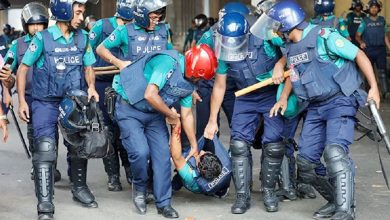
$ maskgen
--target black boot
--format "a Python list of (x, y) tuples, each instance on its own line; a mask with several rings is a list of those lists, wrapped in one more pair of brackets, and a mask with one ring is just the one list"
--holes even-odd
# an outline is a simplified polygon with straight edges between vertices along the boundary
[(316, 194), (313, 188), (310, 184), (300, 183), (302, 182), (297, 182), (296, 186), (297, 196), (303, 199), (314, 199), (316, 198)]
[(234, 214), (242, 214), (246, 212), (250, 207), (250, 181), (251, 176), (250, 161), (248, 157), (250, 156), (250, 152), (249, 145), (242, 141), (232, 140), (230, 144), (230, 150), (232, 155), (231, 160), (232, 158), (232, 162), (233, 180), (235, 185), (236, 191), (236, 199), (234, 203), (231, 208), (231, 212)]
[(279, 188), (276, 192), (276, 195), (283, 200), (288, 200), (292, 201), (297, 199), (297, 194), (293, 183), (290, 178), (290, 173), (288, 160), (286, 156), (284, 156), (283, 159), (281, 167), (281, 171), (279, 177)]
[(84, 207), (91, 208), (97, 208), (98, 206), (94, 196), (91, 192), (86, 184), (87, 165), (87, 161), (88, 160), (74, 157), (71, 157), (71, 177), (73, 184), (72, 188), (73, 200), (79, 203)]
[(38, 213), (38, 220), (49, 220), (53, 219), (53, 216), (55, 208), (53, 202), (54, 189), (53, 187), (54, 183), (53, 174), (53, 165), (49, 163), (38, 163), (33, 165), (34, 173), (39, 174), (34, 176), (35, 188), (36, 194), (38, 201), (37, 209)]
[(133, 185), (133, 193), (132, 198), (133, 196), (133, 202), (138, 213), (142, 215), (146, 214), (147, 209), (146, 202), (146, 192), (137, 191)]
[(386, 71), (382, 69), (378, 69), (378, 75), (380, 87), (382, 93), (383, 99), (385, 99), (390, 97), (390, 92), (388, 87), (387, 76)]
[(263, 201), (267, 212), (274, 212), (278, 211), (278, 199), (275, 193), (276, 182), (280, 173), (280, 170), (284, 154), (285, 154), (285, 147), (284, 143), (280, 142), (278, 143), (271, 143), (264, 145), (263, 150), (264, 155), (261, 169), (262, 175), (263, 197)]
[(321, 207), (321, 208), (314, 212), (313, 217), (314, 219), (321, 218), (328, 218), (332, 216), (335, 212), (335, 208), (333, 192), (333, 188), (327, 176), (321, 176), (317, 174), (315, 170), (319, 165), (311, 163), (311, 162), (303, 158), (303, 157), (299, 155), (297, 156), (298, 176), (298, 182), (312, 185), (328, 202), (327, 204)]
[(345, 151), (342, 146), (336, 145), (327, 145), (324, 151), (324, 157), (331, 180), (334, 187), (335, 208), (336, 210), (335, 214), (331, 218), (331, 220), (352, 220), (355, 218), (354, 193), (354, 180), (352, 172), (352, 168), (353, 164), (350, 159), (348, 155)]
[(38, 220), (52, 220), (55, 209), (53, 202), (54, 190), (54, 179), (53, 175), (54, 169), (54, 162), (56, 159), (56, 151), (55, 142), (53, 139), (46, 137), (42, 137), (34, 140), (34, 151), (32, 159), (33, 165), (34, 181), (36, 196), (38, 200), (37, 210), (38, 214)]
[(172, 205), (168, 205), (166, 206), (161, 208), (157, 208), (158, 214), (162, 214), (165, 218), (179, 218), (178, 212), (174, 209), (170, 206)]
[(119, 159), (117, 153), (115, 153), (111, 155), (106, 156), (108, 157), (103, 158), (103, 162), (104, 164), (105, 170), (108, 176), (108, 180), (107, 187), (109, 191), (122, 191), (122, 186), (120, 182), (119, 167)]

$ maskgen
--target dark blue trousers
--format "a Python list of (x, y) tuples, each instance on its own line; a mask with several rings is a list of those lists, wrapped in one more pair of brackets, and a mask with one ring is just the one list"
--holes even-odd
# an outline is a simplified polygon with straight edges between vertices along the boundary
[(164, 116), (159, 113), (148, 113), (142, 112), (134, 108), (125, 101), (118, 95), (116, 106), (115, 117), (120, 129), (122, 143), (128, 154), (128, 158), (133, 175), (133, 183), (136, 190), (146, 192), (148, 180), (148, 160), (151, 160), (153, 175), (153, 191), (156, 201), (156, 206), (160, 208), (170, 204), (172, 192), (171, 185), (171, 166), (169, 146), (169, 135)]

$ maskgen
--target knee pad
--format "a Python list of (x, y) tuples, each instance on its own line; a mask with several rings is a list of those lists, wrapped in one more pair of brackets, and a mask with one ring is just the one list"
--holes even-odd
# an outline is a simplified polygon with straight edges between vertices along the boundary
[(339, 174), (350, 172), (352, 169), (352, 163), (347, 153), (342, 146), (335, 144), (331, 144), (333, 145), (328, 145), (325, 147), (324, 154), (324, 158), (329, 176), (331, 178)]
[(48, 162), (55, 162), (56, 160), (56, 144), (55, 140), (52, 139), (47, 137), (40, 137), (42, 138), (35, 139), (34, 144), (33, 163)]
[(231, 140), (230, 145), (230, 151), (232, 156), (233, 156), (240, 157), (238, 156), (246, 157), (250, 156), (250, 144), (249, 146), (246, 142), (238, 140)]
[(265, 157), (278, 159), (282, 159), (285, 154), (286, 149), (285, 148), (285, 144), (282, 142), (277, 142), (275, 143), (269, 143), (265, 145), (263, 150), (265, 155)]

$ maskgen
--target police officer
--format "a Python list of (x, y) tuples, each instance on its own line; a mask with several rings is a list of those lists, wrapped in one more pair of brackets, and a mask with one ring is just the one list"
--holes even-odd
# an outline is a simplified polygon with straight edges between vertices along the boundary
[(194, 17), (195, 25), (196, 28), (193, 34), (193, 39), (191, 45), (192, 46), (196, 45), (196, 44), (201, 38), (205, 32), (209, 30), (210, 27), (208, 25), (208, 19), (206, 15), (202, 14), (198, 14), (198, 15)]
[[(47, 8), (39, 2), (33, 2), (24, 6), (22, 10), (21, 19), (24, 31), (26, 35), (14, 41), (13, 42), (5, 57), (5, 63), (11, 58), (13, 59), (13, 63), (11, 65), (11, 71), (15, 74), (22, 61), (23, 57), (36, 32), (42, 31), (47, 28), (48, 24), (49, 16)], [(30, 68), (27, 74), (27, 79), (25, 93), (25, 98), (30, 109), (32, 109), (31, 105), (33, 100), (32, 95), (31, 87), (32, 81), (32, 76), (33, 68)], [(29, 149), (33, 154), (33, 130), (32, 121), (30, 120), (27, 125), (27, 135), (29, 143)], [(61, 175), (55, 164), (55, 183), (61, 179)], [(11, 97), (10, 98), (10, 102), (6, 103), (9, 106), (12, 99), (10, 93), (6, 89), (7, 96)], [(56, 140), (58, 145), (58, 134)], [(33, 176), (33, 169), (32, 174)]]
[[(204, 45), (192, 49), (187, 53), (185, 58), (173, 50), (162, 51), (148, 54), (123, 70), (120, 75), (114, 78), (113, 87), (119, 95), (117, 101), (115, 115), (121, 131), (121, 139), (128, 153), (133, 173), (133, 201), (139, 214), (146, 214), (146, 189), (148, 177), (148, 159), (151, 163), (153, 171), (153, 188), (158, 213), (168, 218), (178, 218), (178, 214), (171, 206), (171, 170), (167, 128), (165, 122), (165, 116), (171, 124), (180, 117), (185, 131), (191, 143), (191, 149), (189, 157), (197, 153), (197, 146), (194, 129), (194, 121), (191, 108), (192, 104), (192, 93), (194, 89), (193, 83), (201, 78), (208, 80), (213, 77), (215, 71), (216, 63), (212, 62), (215, 58), (211, 49)], [(181, 114), (168, 108), (180, 100)], [(191, 141), (195, 140), (195, 144)]]
[[(123, 69), (133, 61), (148, 53), (158, 50), (173, 49), (173, 46), (170, 42), (168, 28), (162, 21), (164, 21), (166, 14), (166, 6), (173, 2), (170, 0), (136, 0), (134, 8), (134, 23), (129, 23), (125, 25), (119, 26), (114, 30), (110, 36), (106, 39), (97, 47), (96, 52), (100, 56), (106, 61), (116, 66), (120, 69)], [(114, 55), (110, 50), (114, 48), (120, 48), (120, 55)]]
[(5, 57), (10, 44), (12, 43), (12, 39), (10, 35), (11, 31), (11, 26), (8, 24), (4, 24), (3, 29), (3, 35), (0, 36), (0, 54), (3, 56), (1, 57)]
[[(84, 19), (83, 14), (85, 12), (87, 0), (64, 1), (56, 0), (50, 0), (50, 9), (57, 24), (43, 31), (36, 33), (26, 52), (18, 69), (17, 76), (19, 103), (19, 117), (27, 123), (30, 119), (30, 110), (25, 98), (26, 76), (31, 65), (33, 69), (32, 90), (33, 101), (31, 110), (34, 133), (34, 146), (33, 161), (35, 190), (38, 201), (37, 209), (38, 213), (38, 219), (53, 219), (54, 210), (53, 197), (54, 193), (53, 182), (53, 171), (56, 158), (56, 140), (57, 120), (60, 112), (58, 106), (67, 91), (74, 89), (87, 90), (89, 99), (94, 97), (97, 101), (99, 97), (95, 89), (95, 79), (92, 64), (96, 61), (88, 41), (88, 37), (86, 32), (80, 29)], [(94, 197), (86, 184), (87, 159), (78, 158), (76, 152), (71, 152), (71, 174), (73, 199), (86, 207), (98, 207)]]
[(387, 35), (388, 32), (385, 18), (377, 14), (381, 11), (381, 5), (380, 1), (374, 0), (370, 0), (368, 4), (369, 7), (368, 12), (368, 17), (364, 17), (357, 31), (356, 36), (356, 40), (359, 44), (360, 48), (366, 53), (370, 60), (372, 65), (376, 64), (377, 72), (378, 76), (382, 94), (383, 97), (386, 98), (390, 97), (390, 91), (388, 87), (388, 78), (386, 70), (387, 66), (386, 61), (386, 48), (390, 50), (390, 44), (389, 39)]
[(217, 137), (212, 141), (207, 141), (203, 138), (198, 141), (198, 148), (199, 154), (186, 160), (187, 152), (182, 149), (181, 136), (181, 126), (180, 119), (177, 119), (176, 124), (172, 126), (170, 146), (170, 150), (173, 162), (180, 177), (180, 183), (186, 187), (190, 191), (194, 193), (201, 193), (207, 195), (222, 197), (227, 194), (230, 185), (231, 173), (231, 161), (228, 153)]
[[(197, 139), (202, 137), (210, 115), (210, 103), (213, 85), (214, 85), (214, 80), (205, 81), (201, 80), (198, 84), (198, 88), (194, 94), (194, 101), (200, 101), (196, 103), (196, 110), (197, 114), (196, 121), (196, 129)], [(227, 118), (229, 126), (230, 127), (232, 118), (235, 98), (234, 92), (238, 89), (237, 88), (233, 78), (228, 75), (227, 80), (227, 85), (226, 90), (222, 104), (222, 108)], [(231, 2), (226, 4), (219, 12), (219, 16), (222, 18), (226, 13), (235, 12), (242, 14), (244, 16), (248, 16), (250, 11), (245, 5), (239, 2)], [(218, 23), (204, 33), (201, 39), (197, 41), (197, 45), (203, 44), (207, 44), (212, 48), (214, 48), (214, 43), (211, 36), (214, 36), (217, 29)], [(220, 64), (216, 72), (226, 72), (225, 64)], [(220, 121), (218, 116), (217, 121), (219, 126)]]
[(351, 4), (351, 6), (349, 10), (353, 10), (351, 12), (347, 14), (346, 19), (346, 23), (348, 27), (348, 30), (352, 43), (358, 46), (360, 46), (359, 45), (355, 38), (356, 33), (361, 23), (363, 18), (367, 16), (366, 15), (363, 11), (363, 5), (361, 1), (362, 0), (353, 0)]
[[(286, 40), (286, 59), (279, 61), (293, 66), (290, 78), (286, 83), (291, 83), (294, 92), (306, 107), (307, 112), (299, 142), (299, 153), (297, 157), (298, 175), (304, 182), (312, 184), (317, 191), (329, 202), (314, 213), (314, 218), (329, 217), (334, 220), (354, 219), (355, 200), (354, 195), (354, 165), (349, 155), (348, 147), (353, 141), (353, 135), (356, 111), (359, 106), (365, 104), (367, 94), (359, 88), (362, 82), (355, 65), (355, 60), (372, 88), (368, 92), (368, 99), (374, 99), (379, 109), (380, 97), (372, 67), (364, 53), (333, 29), (309, 24), (304, 21), (305, 13), (301, 7), (292, 1), (282, 1), (273, 6), (264, 16), (260, 17), (256, 27), (250, 30), (259, 37), (266, 38), (270, 31), (278, 31), (278, 34)], [(323, 154), (326, 165), (326, 170), (320, 159)]]
[(331, 27), (336, 29), (340, 32), (342, 36), (350, 40), (348, 29), (343, 18), (338, 18), (334, 15), (335, 1), (333, 0), (314, 0), (314, 9), (316, 16), (316, 17), (310, 20), (311, 23), (325, 27)]
[[(127, 181), (131, 184), (132, 175), (126, 152), (119, 140), (119, 127), (111, 120), (109, 115), (108, 115), (106, 107), (103, 102), (99, 102), (99, 106), (103, 113), (105, 124), (111, 128), (109, 130), (112, 134), (112, 143), (115, 150), (115, 153), (104, 158), (103, 159), (105, 170), (108, 176), (108, 191), (121, 191), (122, 187), (119, 179), (120, 175), (119, 155), (126, 174)], [(116, 14), (112, 17), (102, 19), (96, 22), (89, 34), (89, 38), (92, 49), (96, 52), (97, 46), (101, 43), (118, 27), (126, 24), (132, 21), (134, 17), (133, 12), (133, 0), (118, 0), (116, 6)], [(107, 87), (111, 87), (114, 75), (98, 75), (96, 78), (96, 89), (101, 99), (104, 100), (105, 96), (105, 90)], [(101, 57), (97, 56), (97, 61), (94, 65), (94, 67), (103, 67), (112, 65), (105, 61)], [(117, 48), (111, 48), (110, 51), (114, 56), (119, 57), (119, 47)]]
[[(270, 212), (274, 212), (278, 210), (278, 200), (275, 194), (274, 190), (282, 159), (285, 152), (285, 147), (282, 141), (283, 119), (280, 117), (270, 117), (269, 112), (275, 103), (277, 86), (271, 86), (269, 87), (257, 90), (250, 94), (235, 99), (234, 109), (231, 126), (231, 135), (230, 148), (233, 170), (233, 178), (236, 189), (236, 199), (231, 209), (232, 214), (240, 214), (245, 213), (250, 206), (251, 158), (251, 154), (250, 149), (255, 137), (255, 132), (261, 118), (264, 118), (265, 129), (262, 138), (263, 149), (262, 172), (263, 199), (266, 210)], [(241, 14), (234, 12), (225, 15), (220, 19), (218, 29), (214, 40), (215, 44), (215, 50), (218, 58), (228, 64), (229, 70), (227, 73), (234, 79), (238, 89), (241, 89), (254, 84), (260, 81), (271, 77), (275, 63), (279, 60), (280, 50), (269, 41), (264, 41), (249, 34), (249, 25), (245, 18)], [(211, 111), (209, 120), (204, 133), (205, 137), (211, 139), (215, 135), (218, 130), (217, 119), (218, 112), (224, 96), (226, 85), (226, 71), (224, 72), (217, 72), (211, 100)]]

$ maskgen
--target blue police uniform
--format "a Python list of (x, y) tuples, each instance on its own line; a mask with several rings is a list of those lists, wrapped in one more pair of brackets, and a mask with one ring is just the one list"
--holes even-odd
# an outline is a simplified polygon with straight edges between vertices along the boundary
[[(119, 167), (119, 161), (118, 152), (126, 172), (127, 180), (130, 184), (131, 180), (131, 175), (129, 165), (130, 167), (127, 157), (127, 153), (121, 144), (119, 140), (119, 129), (117, 125), (112, 121), (107, 111), (104, 101), (100, 101), (99, 106), (103, 113), (104, 121), (106, 125), (110, 127), (110, 132), (112, 144), (116, 152), (104, 158), (103, 157), (104, 167), (109, 179), (109, 190), (113, 191), (117, 191), (121, 190), (121, 187), (119, 179), (120, 174)], [(108, 38), (118, 25), (116, 21), (117, 17), (113, 17), (109, 18), (105, 18), (98, 21), (96, 23), (91, 30), (89, 34), (89, 38), (92, 48), (95, 52), (97, 46), (102, 43), (104, 39)], [(112, 86), (114, 74), (110, 75), (97, 75), (96, 78), (95, 86), (101, 100), (105, 100), (105, 89)], [(111, 64), (107, 63), (104, 59), (99, 56), (96, 56), (96, 62), (93, 67), (101, 67), (110, 66)], [(120, 53), (120, 48), (114, 47), (109, 50), (114, 56), (119, 57)]]
[[(67, 91), (75, 89), (86, 90), (86, 84), (84, 76), (84, 66), (90, 66), (96, 61), (87, 40), (87, 32), (79, 30), (71, 32), (69, 40), (65, 39), (57, 24), (43, 31), (36, 34), (29, 46), (22, 60), (22, 63), (33, 68), (32, 87), (32, 95), (33, 99), (31, 111), (34, 134), (34, 145), (33, 164), (35, 176), (35, 182), (36, 192), (38, 199), (38, 213), (54, 213), (53, 196), (54, 191), (53, 186), (53, 165), (56, 159), (56, 143), (57, 121), (60, 113), (59, 104)], [(72, 192), (75, 199), (87, 206), (93, 207), (97, 206), (93, 196), (86, 185), (86, 174), (87, 160), (78, 158), (76, 152), (71, 152), (71, 178), (73, 183)], [(69, 144), (65, 144), (69, 148)]]
[[(348, 154), (348, 146), (353, 142), (355, 118), (356, 111), (359, 105), (364, 105), (366, 98), (365, 92), (359, 89), (362, 81), (353, 61), (357, 54), (358, 48), (331, 29), (310, 25), (303, 30), (302, 40), (295, 43), (286, 43), (286, 51), (288, 65), (294, 65), (294, 70), (291, 79), (294, 93), (305, 103), (307, 112), (298, 146), (299, 150), (297, 161), (299, 178), (306, 183), (312, 184), (323, 197), (336, 206), (336, 210), (349, 210), (353, 205), (353, 163)], [(323, 154), (326, 164), (326, 170), (320, 159)], [(326, 48), (326, 52), (319, 50), (319, 47)], [(348, 51), (338, 49), (346, 49), (348, 46)]]
[[(277, 86), (270, 86), (252, 92), (252, 93), (236, 98), (234, 108), (231, 125), (231, 136), (230, 149), (232, 157), (233, 171), (233, 179), (235, 184), (238, 197), (243, 196), (245, 205), (243, 205), (239, 202), (234, 204), (232, 208), (232, 213), (240, 213), (249, 208), (250, 200), (250, 184), (252, 177), (252, 172), (251, 168), (252, 160), (250, 148), (255, 139), (255, 135), (261, 116), (264, 120), (264, 132), (262, 136), (263, 152), (262, 167), (261, 171), (262, 179), (262, 183), (265, 192), (273, 191), (275, 187), (276, 182), (283, 156), (285, 152), (285, 147), (282, 141), (282, 135), (284, 123), (282, 116), (269, 117), (269, 112), (276, 102)], [(248, 54), (243, 61), (231, 62), (226, 62), (229, 68), (228, 74), (234, 81), (238, 89), (241, 89), (254, 84), (266, 78), (270, 77), (275, 64), (279, 59), (281, 55), (277, 47), (273, 45), (270, 41), (264, 41), (258, 38), (253, 35), (249, 35), (248, 46)], [(268, 197), (263, 200), (267, 210), (272, 210), (277, 209), (277, 197)], [(272, 193), (265, 193), (270, 196)]]
[[(191, 107), (191, 95), (194, 89), (192, 84), (184, 79), (184, 57), (173, 51), (161, 51), (147, 54), (141, 59), (121, 71), (120, 80), (116, 81), (123, 90), (118, 90), (118, 87), (114, 87), (119, 94), (116, 104), (115, 116), (121, 131), (121, 136), (122, 142), (128, 153), (129, 159), (134, 177), (133, 182), (136, 190), (145, 193), (148, 179), (148, 160), (151, 159), (153, 171), (153, 190), (156, 201), (156, 207), (161, 208), (171, 204), (171, 166), (168, 140), (169, 136), (164, 116), (153, 109), (144, 98), (144, 93), (147, 86), (155, 77), (160, 78), (158, 86), (160, 95), (166, 105), (170, 106), (180, 100), (187, 99), (187, 107)], [(162, 76), (159, 70), (159, 66), (171, 62), (172, 65), (166, 73)], [(150, 68), (150, 65), (155, 59), (153, 69), (151, 72), (146, 71)]]

